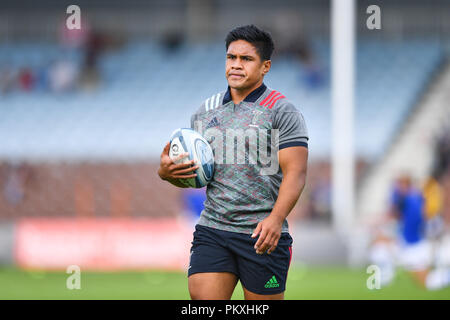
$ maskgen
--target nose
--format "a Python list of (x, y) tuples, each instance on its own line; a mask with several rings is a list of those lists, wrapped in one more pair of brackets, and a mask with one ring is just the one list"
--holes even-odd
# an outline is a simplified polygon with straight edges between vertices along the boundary
[(242, 69), (242, 65), (240, 59), (234, 59), (231, 64), (231, 68), (234, 69)]

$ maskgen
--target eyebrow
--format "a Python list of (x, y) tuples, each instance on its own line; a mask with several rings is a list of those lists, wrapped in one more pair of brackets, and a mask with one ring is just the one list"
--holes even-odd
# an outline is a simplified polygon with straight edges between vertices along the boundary
[[(242, 58), (246, 58), (253, 59), (256, 58), (250, 55), (239, 55), (240, 57)], [(227, 53), (227, 56), (232, 57), (234, 57), (239, 56), (235, 54), (230, 53)]]

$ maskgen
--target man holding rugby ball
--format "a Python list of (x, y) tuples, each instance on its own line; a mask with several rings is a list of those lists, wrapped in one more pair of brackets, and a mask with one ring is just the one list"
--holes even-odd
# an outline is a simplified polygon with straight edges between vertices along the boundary
[[(214, 135), (215, 169), (213, 179), (207, 186), (207, 196), (201, 216), (194, 232), (188, 276), (189, 291), (192, 299), (230, 299), (238, 281), (241, 281), (245, 299), (283, 299), (288, 271), (292, 254), (292, 241), (286, 219), (299, 198), (305, 185), (308, 153), (308, 134), (303, 115), (283, 94), (266, 86), (263, 81), (271, 66), (271, 57), (274, 47), (270, 34), (251, 24), (233, 29), (226, 37), (226, 56), (225, 73), (228, 84), (227, 90), (209, 97), (191, 118), (191, 127), (196, 130), (203, 129), (205, 137), (209, 129)], [(163, 150), (158, 174), (163, 179), (178, 187), (185, 187), (178, 179), (193, 178), (198, 167), (193, 161), (182, 164), (175, 164), (176, 160), (169, 159), (169, 142)], [(272, 165), (276, 162), (276, 170), (263, 171), (266, 161), (261, 161), (261, 145), (267, 145), (272, 156)], [(223, 149), (240, 151), (245, 161), (237, 161), (223, 153)], [(255, 140), (258, 145), (259, 161), (252, 161), (251, 149)], [(227, 139), (231, 131), (236, 137), (237, 132), (246, 136)], [(217, 143), (219, 133), (224, 135), (221, 144)]]

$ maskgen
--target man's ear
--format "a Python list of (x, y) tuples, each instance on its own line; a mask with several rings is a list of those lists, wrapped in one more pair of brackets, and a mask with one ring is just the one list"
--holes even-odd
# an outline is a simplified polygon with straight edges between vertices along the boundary
[(271, 67), (271, 60), (266, 60), (264, 61), (263, 62), (263, 74), (266, 75), (269, 71)]

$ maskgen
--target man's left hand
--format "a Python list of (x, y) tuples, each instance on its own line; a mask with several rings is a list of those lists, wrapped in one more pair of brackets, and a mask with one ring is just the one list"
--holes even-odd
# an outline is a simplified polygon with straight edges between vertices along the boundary
[(258, 224), (251, 237), (256, 238), (259, 234), (259, 238), (254, 247), (257, 254), (262, 254), (266, 252), (269, 254), (273, 252), (276, 248), (281, 235), (283, 220), (278, 217), (270, 215)]

